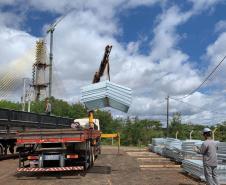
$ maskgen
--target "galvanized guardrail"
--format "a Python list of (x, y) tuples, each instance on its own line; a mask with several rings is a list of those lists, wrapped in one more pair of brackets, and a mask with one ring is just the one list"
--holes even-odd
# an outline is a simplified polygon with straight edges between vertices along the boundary
[(66, 128), (70, 127), (71, 123), (73, 122), (73, 118), (68, 118), (55, 116), (51, 116), (44, 114), (40, 114), (28, 112), (13, 110), (0, 108), (0, 130), (5, 129), (5, 130), (9, 130), (17, 128), (17, 129), (22, 130), (26, 128)]

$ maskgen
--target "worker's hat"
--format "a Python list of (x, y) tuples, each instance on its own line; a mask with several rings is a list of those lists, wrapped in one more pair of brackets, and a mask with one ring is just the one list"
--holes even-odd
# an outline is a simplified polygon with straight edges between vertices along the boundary
[(204, 128), (203, 131), (203, 133), (212, 132), (211, 129), (207, 128)]

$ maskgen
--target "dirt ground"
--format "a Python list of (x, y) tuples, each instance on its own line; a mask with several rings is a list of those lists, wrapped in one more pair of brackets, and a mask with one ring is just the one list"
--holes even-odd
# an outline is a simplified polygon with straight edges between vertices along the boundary
[[(13, 159), (2, 161), (0, 161), (0, 184), (3, 185), (73, 185), (77, 184), (82, 185), (153, 185), (202, 185), (204, 184), (194, 179), (189, 177), (181, 172), (181, 168), (177, 167), (173, 167), (174, 163), (166, 159), (161, 159), (161, 157), (149, 152), (144, 149), (135, 148), (129, 147), (121, 147), (120, 154), (117, 154), (117, 147), (105, 146), (102, 149), (102, 153), (95, 162), (95, 166), (85, 174), (76, 172), (55, 173), (51, 172), (47, 173), (17, 173), (16, 170), (18, 163), (17, 159)], [(173, 166), (168, 168), (158, 168), (148, 167), (148, 165), (157, 165), (162, 164)]]

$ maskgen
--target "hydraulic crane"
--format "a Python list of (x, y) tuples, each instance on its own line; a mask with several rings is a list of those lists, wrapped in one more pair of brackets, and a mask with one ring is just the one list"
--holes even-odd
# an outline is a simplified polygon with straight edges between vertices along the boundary
[(106, 68), (107, 68), (107, 73), (109, 81), (110, 81), (110, 76), (109, 72), (110, 68), (109, 63), (109, 57), (112, 47), (111, 45), (107, 45), (105, 48), (105, 52), (103, 58), (99, 67), (99, 69), (95, 74), (93, 78), (92, 84), (93, 83), (97, 83), (101, 80), (100, 79), (103, 75)]
[[(107, 69), (107, 75), (110, 82), (110, 74), (109, 57), (112, 47), (112, 45), (107, 45), (105, 48), (105, 50), (103, 58), (99, 67), (99, 70), (95, 72), (92, 83), (96, 83), (100, 82), (100, 78), (104, 75), (105, 70)], [(89, 113), (89, 122), (90, 128), (93, 128), (94, 126), (94, 119), (93, 112), (94, 114), (93, 110), (90, 110)]]

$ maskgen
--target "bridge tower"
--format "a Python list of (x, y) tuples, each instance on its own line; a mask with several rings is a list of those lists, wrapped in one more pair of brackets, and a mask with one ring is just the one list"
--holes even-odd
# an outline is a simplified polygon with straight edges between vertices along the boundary
[(33, 69), (32, 76), (33, 74), (32, 80), (32, 84), (34, 88), (34, 94), (35, 98), (33, 98), (37, 101), (46, 97), (47, 97), (47, 91), (48, 83), (46, 79), (46, 75), (47, 71), (46, 69), (48, 66), (47, 62), (46, 45), (45, 41), (42, 39), (41, 39), (36, 42), (36, 60), (34, 64), (33, 65)]

